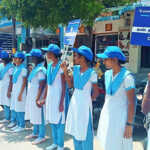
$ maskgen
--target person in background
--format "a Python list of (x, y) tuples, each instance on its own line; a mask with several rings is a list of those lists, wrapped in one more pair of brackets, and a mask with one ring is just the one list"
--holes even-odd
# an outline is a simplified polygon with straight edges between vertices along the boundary
[(10, 54), (5, 51), (2, 51), (0, 55), (0, 59), (1, 58), (4, 65), (3, 69), (0, 72), (0, 83), (1, 81), (0, 86), (1, 84), (0, 89), (0, 95), (1, 105), (3, 105), (4, 109), (5, 119), (0, 121), (2, 123), (7, 123), (7, 126), (10, 121), (10, 113), (11, 115), (10, 110), (11, 97), (12, 85), (12, 80), (13, 68), (13, 64), (11, 63), (11, 59), (9, 55)]
[(51, 124), (50, 125), (52, 133), (53, 144), (49, 146), (45, 149), (50, 150), (57, 148), (57, 150), (63, 150), (64, 148), (64, 137), (65, 117), (65, 87), (66, 89), (65, 85), (66, 85), (63, 71), (60, 66), (61, 64), (60, 58), (61, 54), (61, 51), (59, 47), (55, 44), (51, 44), (47, 47), (49, 48), (43, 48), (47, 53), (47, 58), (49, 61), (47, 72), (47, 85), (45, 93), (43, 99), (44, 103), (46, 99), (46, 121)]
[(145, 126), (147, 130), (148, 136), (148, 141), (147, 139), (148, 143), (147, 146), (147, 150), (150, 150), (150, 72), (148, 75), (148, 79), (144, 92), (142, 104), (142, 111), (146, 116), (146, 121)]
[(97, 75), (94, 70), (93, 68), (89, 67), (90, 65), (93, 60), (93, 54), (91, 49), (83, 45), (77, 49), (73, 49), (74, 53), (73, 60), (74, 58), (73, 76), (69, 75), (67, 67), (66, 62), (63, 62), (61, 66), (64, 72), (65, 78), (70, 88), (74, 87), (74, 90), (70, 103), (67, 116), (65, 132), (68, 134), (72, 135), (74, 143), (74, 149), (77, 150), (93, 150), (93, 141), (94, 137), (93, 133), (92, 108), (92, 100), (95, 100), (98, 95), (99, 95), (97, 83)]
[(25, 68), (25, 64), (23, 63), (25, 58), (25, 54), (21, 52), (16, 52), (14, 56), (15, 60), (16, 67), (15, 68), (13, 74), (13, 80), (12, 97), (11, 96), (12, 103), (11, 108), (14, 114), (12, 115), (16, 115), (16, 118), (17, 122), (16, 126), (12, 128), (12, 131), (15, 132), (20, 132), (25, 130), (25, 121), (24, 117), (25, 113), (25, 107), (26, 95), (26, 91), (27, 73), (27, 69)]
[(122, 64), (125, 63), (126, 59), (120, 48), (116, 46), (108, 46), (102, 54), (97, 54), (97, 57), (104, 60), (104, 63), (107, 69), (109, 69), (109, 70), (105, 72), (105, 87), (106, 91), (105, 102), (101, 112), (98, 128), (97, 136), (103, 149), (104, 150), (132, 150), (133, 148), (132, 134), (135, 109), (135, 81), (133, 75), (124, 67), (122, 67)]
[(32, 59), (32, 63), (36, 64), (33, 66), (35, 66), (30, 73), (28, 77), (28, 88), (27, 92), (26, 105), (25, 118), (26, 120), (30, 120), (30, 123), (33, 124), (33, 130), (32, 134), (26, 137), (27, 139), (36, 138), (32, 143), (33, 144), (38, 144), (43, 142), (46, 140), (45, 137), (45, 119), (44, 115), (45, 105), (41, 104), (41, 96), (43, 92), (46, 80), (46, 70), (42, 63), (43, 62), (43, 58), (42, 53), (40, 49), (32, 49), (29, 55), (30, 55)]

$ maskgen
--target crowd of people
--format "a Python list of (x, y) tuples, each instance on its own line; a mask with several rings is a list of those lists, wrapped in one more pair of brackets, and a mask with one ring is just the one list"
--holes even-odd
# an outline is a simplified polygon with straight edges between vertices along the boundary
[[(64, 150), (64, 137), (65, 133), (72, 136), (75, 150), (94, 150), (93, 141), (94, 137), (93, 130), (92, 101), (96, 100), (97, 96), (100, 94), (98, 89), (97, 80), (97, 74), (91, 66), (93, 59), (93, 53), (91, 49), (84, 45), (77, 48), (73, 48), (73, 69), (71, 73), (69, 72), (67, 63), (61, 59), (61, 51), (58, 45), (54, 44), (51, 44), (46, 48), (41, 49), (46, 52), (47, 64), (45, 67), (42, 50), (38, 49), (33, 49), (26, 55), (22, 52), (17, 52), (13, 55), (12, 60), (6, 51), (1, 51), (0, 56), (2, 62), (0, 65), (0, 104), (4, 109), (5, 119), (1, 121), (13, 132), (21, 132), (25, 130), (25, 120), (29, 120), (33, 127), (32, 134), (25, 137), (28, 139), (35, 138), (32, 144), (38, 144), (45, 141), (46, 124), (49, 124), (51, 128), (53, 143), (45, 149), (50, 150), (55, 149), (60, 150)], [(108, 70), (105, 73), (105, 84), (106, 90), (105, 102), (100, 117), (97, 135), (100, 144), (104, 150), (132, 150), (133, 148), (132, 134), (135, 108), (135, 82), (132, 73), (121, 65), (127, 60), (120, 48), (116, 46), (108, 46), (103, 54), (97, 54), (97, 58), (102, 61)], [(68, 105), (68, 88), (72, 88), (74, 89)], [(31, 61), (28, 65), (25, 61), (27, 57), (31, 57)]]

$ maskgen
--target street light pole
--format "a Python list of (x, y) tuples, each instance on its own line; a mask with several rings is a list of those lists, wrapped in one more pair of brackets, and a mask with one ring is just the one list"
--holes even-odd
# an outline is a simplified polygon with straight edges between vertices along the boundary
[(12, 19), (13, 30), (12, 28), (13, 31), (12, 34), (12, 53), (15, 53), (16, 51), (16, 20), (13, 16)]
[[(16, 17), (15, 19), (16, 14), (14, 14), (16, 13), (12, 14), (12, 27), (13, 25), (12, 32), (12, 53), (14, 54), (16, 51), (16, 45), (17, 47), (16, 43), (17, 45), (16, 32)], [(10, 1), (12, 9), (13, 11), (14, 8), (13, 1), (11, 0)]]

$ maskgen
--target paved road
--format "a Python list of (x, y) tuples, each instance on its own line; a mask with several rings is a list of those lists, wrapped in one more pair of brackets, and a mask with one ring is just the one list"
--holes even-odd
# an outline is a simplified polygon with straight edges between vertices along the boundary
[[(52, 143), (52, 140), (49, 135), (50, 135), (50, 129), (47, 125), (47, 137), (48, 137), (47, 141), (41, 144), (36, 146), (34, 145), (32, 145), (31, 141), (27, 140), (25, 140), (25, 137), (31, 133), (31, 128), (28, 126), (27, 130), (25, 132), (19, 133), (12, 133), (6, 128), (4, 128), (0, 129), (0, 149), (3, 150), (18, 150), (16, 149), (25, 150), (44, 150), (48, 145)], [(73, 150), (73, 142), (70, 136), (66, 135), (65, 138), (65, 150)], [(137, 141), (135, 141), (134, 144), (134, 150), (144, 150), (141, 142)], [(94, 142), (94, 150), (102, 150), (98, 142), (95, 137)], [(135, 140), (144, 140), (143, 131), (139, 131), (142, 132), (137, 135)], [(2, 117), (2, 112), (0, 112), (0, 117), (1, 115)], [(1, 117), (0, 118), (1, 120)]]

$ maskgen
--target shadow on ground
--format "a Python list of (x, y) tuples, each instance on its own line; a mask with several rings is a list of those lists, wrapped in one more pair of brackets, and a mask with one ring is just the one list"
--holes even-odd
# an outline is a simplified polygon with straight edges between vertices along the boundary
[[(32, 133), (32, 125), (27, 122), (26, 125), (26, 130), (22, 132), (18, 133), (14, 133), (9, 129), (1, 124), (0, 125), (0, 131), (3, 135), (2, 137), (1, 135), (0, 141), (3, 140), (1, 141), (6, 141), (6, 143), (21, 143), (26, 141), (27, 142), (31, 142), (35, 139), (29, 140), (28, 140), (24, 138)], [(35, 145), (41, 149), (43, 149), (43, 150), (48, 146), (52, 144), (51, 131), (50, 127), (48, 124), (46, 127), (46, 138), (47, 140), (43, 143), (37, 145)], [(2, 110), (0, 110), (0, 120), (4, 118), (4, 115)], [(66, 137), (65, 135), (65, 142), (71, 139), (71, 136), (67, 135)], [(64, 150), (70, 150), (69, 148), (65, 147)]]

